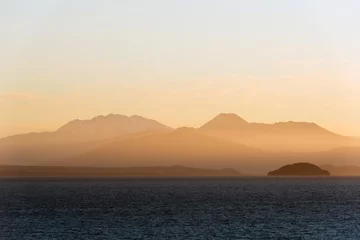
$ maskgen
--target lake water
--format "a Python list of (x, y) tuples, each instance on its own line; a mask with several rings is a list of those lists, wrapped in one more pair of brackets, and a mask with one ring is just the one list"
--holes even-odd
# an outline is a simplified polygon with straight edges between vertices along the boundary
[(39, 240), (44, 239), (278, 239), (360, 239), (360, 178), (338, 178), (334, 177), (324, 178), (257, 178), (245, 178), (201, 179), (130, 178), (130, 179), (0, 179), (0, 239), (20, 240), (29, 239)]

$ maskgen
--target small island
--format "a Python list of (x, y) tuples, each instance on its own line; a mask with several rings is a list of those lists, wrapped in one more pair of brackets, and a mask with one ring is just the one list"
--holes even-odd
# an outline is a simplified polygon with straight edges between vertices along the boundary
[(307, 163), (296, 163), (294, 164), (286, 165), (274, 171), (269, 172), (267, 176), (330, 176), (330, 174), (328, 171), (324, 170), (317, 166), (313, 164)]

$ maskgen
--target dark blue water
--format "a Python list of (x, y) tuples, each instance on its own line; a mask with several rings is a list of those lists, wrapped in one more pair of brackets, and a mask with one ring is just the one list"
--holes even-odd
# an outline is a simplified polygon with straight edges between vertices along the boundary
[(100, 179), (0, 179), (0, 239), (14, 239), (18, 240), (31, 239), (39, 240), (44, 239), (278, 239), (360, 239), (360, 178), (235, 178), (231, 179)]

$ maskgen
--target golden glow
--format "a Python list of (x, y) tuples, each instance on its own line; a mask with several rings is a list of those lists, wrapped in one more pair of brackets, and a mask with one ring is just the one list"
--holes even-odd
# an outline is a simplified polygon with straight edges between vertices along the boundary
[(234, 112), (252, 122), (306, 121), (316, 123), (335, 132), (346, 135), (360, 135), (360, 100), (359, 47), (360, 35), (356, 30), (359, 16), (351, 14), (360, 8), (355, 0), (345, 8), (323, 0), (297, 4), (261, 3), (230, 1), (226, 4), (215, 1), (207, 4), (183, 1), (176, 4), (165, 1), (157, 4), (148, 1), (132, 2), (112, 1), (107, 3), (79, 1), (70, 5), (57, 1), (18, 4), (14, 3), (0, 3), (1, 24), (0, 53), (0, 137), (13, 133), (56, 129), (72, 119), (87, 119), (100, 114), (118, 113), (128, 115), (136, 114), (158, 120), (173, 127), (188, 126), (198, 127), (220, 112)]

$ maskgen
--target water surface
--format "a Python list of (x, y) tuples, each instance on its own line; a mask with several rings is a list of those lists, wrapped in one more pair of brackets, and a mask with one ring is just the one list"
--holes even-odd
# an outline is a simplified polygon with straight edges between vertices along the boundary
[(35, 179), (31, 178), (17, 179), (0, 178), (0, 239), (28, 240), (55, 239), (267, 239), (271, 238), (312, 239), (360, 239), (360, 178), (338, 178), (334, 177), (324, 178), (255, 178), (177, 178), (173, 179), (159, 178), (80, 179)]

